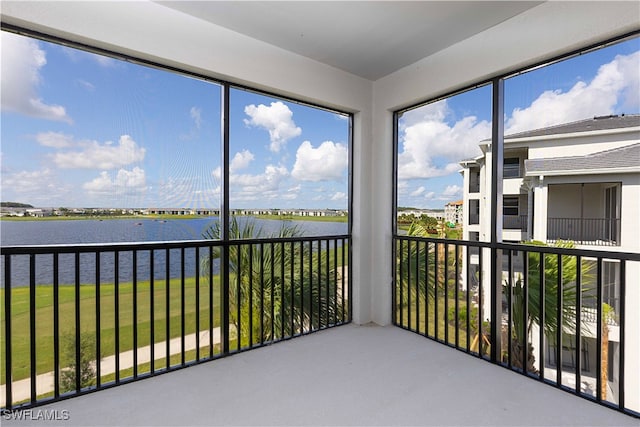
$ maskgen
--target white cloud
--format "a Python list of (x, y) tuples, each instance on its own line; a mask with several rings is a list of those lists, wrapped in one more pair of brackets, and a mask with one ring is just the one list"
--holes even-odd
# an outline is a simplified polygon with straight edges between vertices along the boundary
[(42, 169), (44, 170), (28, 171), (22, 171), (11, 174), (3, 174), (2, 183), (4, 197), (7, 197), (6, 193), (8, 192), (17, 196), (24, 197), (39, 193), (46, 193), (48, 188), (53, 185), (52, 181), (54, 177), (52, 170), (48, 169)]
[(202, 119), (201, 115), (202, 111), (201, 109), (194, 106), (190, 110), (190, 115), (193, 120), (195, 125), (197, 129), (200, 129), (202, 123)]
[(238, 170), (247, 168), (251, 162), (255, 157), (250, 151), (245, 149), (245, 150), (236, 153), (230, 163), (230, 172), (232, 173)]
[(342, 144), (329, 141), (323, 142), (318, 148), (314, 148), (309, 141), (304, 141), (299, 147), (296, 154), (296, 161), (292, 170), (291, 175), (296, 179), (303, 181), (310, 181), (315, 182), (333, 180), (341, 180), (348, 165), (348, 152), (347, 147)]
[(618, 55), (610, 62), (599, 67), (596, 76), (588, 83), (579, 80), (567, 93), (560, 90), (546, 90), (534, 100), (531, 105), (523, 109), (517, 108), (512, 111), (511, 116), (505, 123), (505, 133), (509, 134), (561, 124), (601, 115), (613, 114), (619, 104), (634, 111), (640, 107), (640, 51), (627, 55)]
[(448, 185), (445, 189), (442, 194), (445, 197), (451, 197), (458, 196), (462, 194), (462, 187), (461, 187), (457, 185)]
[(340, 201), (347, 200), (347, 196), (346, 193), (342, 192), (336, 192), (335, 194), (331, 196), (330, 200), (335, 201)]
[(422, 195), (425, 191), (426, 190), (424, 186), (421, 186), (415, 190), (409, 194), (411, 195), (409, 196), (416, 197)]
[(146, 149), (139, 147), (135, 141), (128, 135), (122, 135), (117, 145), (109, 141), (101, 145), (98, 141), (82, 142), (84, 151), (72, 151), (61, 153), (57, 153), (52, 156), (54, 162), (59, 168), (76, 169), (101, 169), (105, 170), (119, 168), (133, 163), (143, 161)]
[(77, 82), (79, 85), (88, 91), (91, 92), (95, 91), (95, 85), (85, 80), (79, 79), (78, 78)]
[(278, 153), (287, 141), (301, 134), (301, 128), (297, 127), (292, 119), (293, 113), (283, 102), (273, 102), (268, 106), (261, 104), (257, 106), (253, 104), (246, 106), (244, 112), (251, 118), (244, 120), (245, 125), (261, 127), (267, 130), (270, 136), (270, 150)]
[(38, 118), (73, 123), (63, 106), (45, 103), (40, 97), (37, 90), (43, 79), (40, 71), (46, 64), (46, 54), (39, 46), (37, 41), (7, 32), (2, 32), (1, 38), (2, 42), (2, 59), (1, 64), (2, 78), (1, 82), (2, 95), (1, 100), (2, 110), (14, 112)]
[(447, 102), (443, 100), (406, 113), (402, 118), (401, 136), (402, 148), (398, 156), (398, 175), (400, 179), (427, 178), (448, 175), (460, 169), (459, 161), (480, 154), (478, 142), (491, 134), (490, 122), (480, 121), (474, 116), (466, 116), (451, 125), (444, 121), (451, 114)]
[(50, 131), (50, 132), (37, 133), (36, 139), (39, 144), (43, 146), (57, 148), (65, 148), (74, 145), (73, 136), (57, 132)]
[(282, 166), (267, 165), (263, 174), (251, 175), (253, 174), (230, 174), (230, 181), (231, 185), (240, 186), (243, 192), (247, 192), (258, 193), (278, 190), (281, 182), (285, 178), (289, 175), (286, 167)]
[(108, 194), (116, 192), (121, 193), (127, 193), (143, 191), (146, 187), (146, 180), (145, 171), (139, 167), (135, 167), (130, 171), (123, 169), (119, 169), (113, 180), (108, 172), (102, 171), (99, 176), (89, 182), (83, 184), (82, 188), (92, 194)]

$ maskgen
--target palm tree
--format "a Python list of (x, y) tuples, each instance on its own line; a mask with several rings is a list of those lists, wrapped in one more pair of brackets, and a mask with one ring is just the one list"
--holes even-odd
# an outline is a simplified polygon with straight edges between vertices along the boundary
[[(251, 219), (241, 223), (232, 216), (228, 237), (234, 242), (228, 246), (230, 281), (228, 300), (229, 304), (229, 319), (238, 332), (242, 346), (273, 340), (338, 323), (343, 317), (343, 303), (333, 269), (326, 271), (328, 253), (310, 242), (278, 242), (273, 240), (300, 237), (304, 234), (299, 227), (283, 223), (277, 232), (268, 234)], [(220, 224), (216, 223), (202, 234), (204, 238), (219, 240), (221, 235)], [(203, 271), (207, 271), (208, 263), (221, 257), (221, 248), (215, 247), (211, 259), (205, 258)], [(243, 239), (266, 239), (258, 243), (242, 243)]]
[[(533, 346), (530, 341), (533, 325), (542, 325), (542, 330), (545, 335), (551, 337), (556, 337), (559, 328), (571, 334), (575, 334), (576, 328), (576, 305), (578, 291), (576, 285), (578, 270), (577, 257), (573, 256), (528, 252), (527, 293), (528, 305), (525, 319), (525, 291), (524, 282), (521, 276), (514, 283), (511, 296), (511, 317), (513, 322), (511, 347), (512, 365), (517, 368), (524, 369), (522, 362), (526, 345), (528, 349), (528, 355), (526, 363), (527, 372), (537, 372), (534, 366), (535, 359)], [(562, 306), (559, 310), (557, 306), (559, 288), (558, 277), (560, 269), (559, 258), (562, 264)], [(541, 293), (540, 278), (541, 264), (544, 269), (544, 313), (541, 312)], [(583, 263), (581, 267), (582, 281), (586, 282), (591, 275), (591, 265)], [(575, 247), (574, 243), (569, 241), (559, 241), (553, 246), (561, 248), (570, 249)], [(506, 279), (503, 283), (503, 295), (509, 295), (509, 284)], [(580, 291), (585, 297), (588, 292), (588, 287), (583, 285)], [(527, 244), (537, 246), (547, 246), (541, 242), (534, 241)], [(555, 345), (563, 346), (561, 341)]]

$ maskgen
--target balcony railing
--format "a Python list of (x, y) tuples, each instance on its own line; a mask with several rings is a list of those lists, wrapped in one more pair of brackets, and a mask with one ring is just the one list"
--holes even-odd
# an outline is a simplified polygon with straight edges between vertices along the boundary
[[(626, 378), (637, 378), (640, 374), (637, 364), (625, 364), (626, 351), (635, 351), (634, 341), (626, 343), (626, 337), (639, 336), (635, 320), (627, 326), (626, 287), (637, 285), (637, 275), (631, 271), (630, 266), (636, 271), (640, 260), (640, 254), (569, 249), (557, 247), (463, 241), (405, 236), (395, 236), (395, 266), (393, 296), (393, 320), (396, 325), (472, 355), (500, 365), (529, 377), (635, 416), (639, 416), (637, 383), (627, 388)], [(621, 268), (616, 290), (620, 296), (618, 312), (614, 313), (603, 299), (602, 263), (606, 260), (618, 260)], [(571, 356), (575, 369), (563, 369), (563, 357), (567, 357), (567, 347), (554, 346), (553, 360), (545, 356), (553, 342), (565, 342), (567, 334), (577, 343)], [(581, 363), (586, 347), (590, 347), (593, 360), (587, 373)], [(633, 407), (625, 404), (625, 393), (633, 394)], [(608, 351), (610, 338), (617, 343), (613, 352)], [(472, 252), (477, 253), (472, 264)]]
[(526, 231), (528, 223), (528, 215), (503, 215), (503, 229), (506, 229)]
[(570, 240), (580, 244), (603, 246), (616, 246), (620, 245), (620, 229), (621, 222), (619, 218), (547, 218), (547, 241), (566, 240)]
[(0, 400), (4, 409), (25, 408), (155, 375), (350, 322), (351, 318), (349, 268), (350, 236), (336, 236), (220, 241), (214, 240), (182, 242), (65, 246), (3, 247), (1, 279), (2, 332), (0, 336), (1, 386)]

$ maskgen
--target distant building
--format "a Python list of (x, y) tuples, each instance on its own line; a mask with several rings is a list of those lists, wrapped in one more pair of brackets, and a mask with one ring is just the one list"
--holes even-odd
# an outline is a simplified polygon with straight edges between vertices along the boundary
[(444, 214), (444, 218), (446, 222), (456, 224), (463, 224), (463, 207), (464, 205), (463, 200), (458, 200), (460, 201), (450, 202), (445, 205)]

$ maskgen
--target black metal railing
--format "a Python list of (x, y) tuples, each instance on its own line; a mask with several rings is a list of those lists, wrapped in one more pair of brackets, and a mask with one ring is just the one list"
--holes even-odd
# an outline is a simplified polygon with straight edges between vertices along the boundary
[(528, 215), (503, 215), (503, 229), (508, 229), (526, 231), (528, 224)]
[(621, 222), (619, 218), (547, 218), (547, 241), (568, 240), (583, 244), (602, 246), (615, 246), (620, 245), (620, 229)]
[[(626, 288), (639, 285), (638, 275), (630, 272), (629, 265), (636, 269), (640, 263), (640, 254), (582, 250), (565, 247), (542, 246), (464, 241), (406, 236), (395, 236), (395, 265), (393, 295), (393, 323), (398, 326), (457, 349), (500, 365), (530, 377), (634, 416), (640, 416), (638, 408), (625, 404), (626, 378), (638, 378), (640, 371), (636, 363), (625, 362), (625, 351), (635, 348), (633, 342), (627, 344), (626, 337), (640, 335), (637, 325), (626, 322), (628, 309), (638, 301), (626, 301)], [(616, 313), (603, 297), (603, 266), (605, 262), (617, 263), (619, 270), (616, 294), (620, 296)], [(498, 271), (491, 271), (491, 265), (497, 265)], [(493, 257), (504, 262), (491, 263)], [(544, 356), (553, 351), (553, 359)]]
[(349, 280), (350, 236), (331, 236), (220, 241), (212, 240), (177, 242), (124, 244), (2, 247), (1, 295), (2, 331), (0, 338), (2, 410), (21, 409), (159, 374), (257, 347), (351, 322), (351, 285)]

